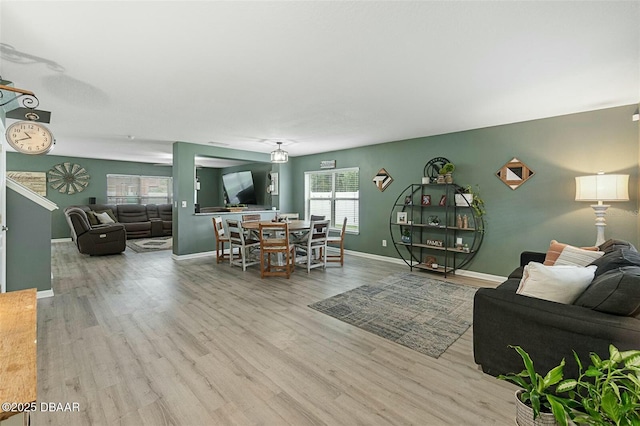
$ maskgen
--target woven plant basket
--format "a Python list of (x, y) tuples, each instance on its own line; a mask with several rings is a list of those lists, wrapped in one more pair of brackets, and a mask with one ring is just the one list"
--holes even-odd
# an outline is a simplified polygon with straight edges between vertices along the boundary
[(524, 390), (519, 390), (515, 392), (516, 406), (516, 424), (519, 426), (554, 426), (558, 425), (557, 421), (552, 413), (545, 413), (541, 412), (539, 416), (534, 420), (533, 409), (520, 400), (520, 395)]

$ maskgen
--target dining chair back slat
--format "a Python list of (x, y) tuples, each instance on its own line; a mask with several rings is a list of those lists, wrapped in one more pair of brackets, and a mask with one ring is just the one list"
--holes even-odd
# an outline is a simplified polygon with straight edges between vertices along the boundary
[(259, 225), (260, 246), (261, 252), (260, 260), (261, 278), (268, 276), (284, 276), (288, 279), (295, 268), (295, 246), (289, 242), (289, 228), (287, 223), (261, 223)]
[(230, 265), (234, 265), (241, 266), (244, 272), (248, 266), (260, 263), (259, 262), (254, 253), (259, 250), (260, 245), (260, 241), (246, 236), (241, 222), (235, 220), (227, 219), (227, 227), (229, 235), (231, 253), (233, 252), (233, 248), (237, 247), (239, 251), (239, 259), (230, 258)]
[(309, 231), (304, 239), (296, 244), (296, 248), (300, 250), (306, 255), (304, 259), (301, 263), (305, 265), (309, 274), (311, 269), (319, 267), (326, 268), (326, 261), (327, 263), (326, 252), (328, 231), (330, 222), (327, 220), (311, 221)]
[(225, 233), (222, 217), (216, 216), (212, 218), (214, 233), (216, 241), (216, 254), (217, 264), (227, 259), (232, 252), (231, 247), (229, 255), (225, 253), (225, 244), (230, 244), (230, 239)]
[(347, 221), (347, 217), (345, 217), (343, 221), (342, 227), (338, 236), (329, 235), (327, 239), (327, 244), (333, 246), (338, 246), (339, 250), (339, 254), (335, 255), (326, 254), (327, 262), (340, 262), (341, 266), (345, 265), (344, 264), (344, 239), (346, 231)]

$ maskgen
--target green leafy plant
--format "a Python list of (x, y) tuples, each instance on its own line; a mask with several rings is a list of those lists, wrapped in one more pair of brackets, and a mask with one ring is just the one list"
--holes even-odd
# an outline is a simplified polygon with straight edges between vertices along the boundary
[(543, 376), (535, 371), (533, 362), (527, 352), (519, 346), (509, 346), (516, 350), (523, 360), (525, 368), (522, 372), (498, 376), (498, 379), (509, 381), (521, 387), (523, 391), (520, 395), (520, 400), (532, 408), (534, 415), (534, 421), (540, 414), (540, 412), (549, 412), (553, 414), (557, 422), (563, 426), (567, 426), (567, 414), (569, 401), (565, 398), (558, 396), (552, 388), (563, 380), (563, 369), (566, 361), (563, 359), (560, 364), (552, 369)]
[(455, 165), (452, 163), (445, 163), (441, 169), (440, 168), (439, 174), (443, 174), (452, 173), (455, 169)]
[(574, 423), (578, 424), (601, 425), (640, 425), (640, 350), (634, 350), (620, 352), (615, 346), (609, 345), (609, 360), (602, 360), (595, 352), (590, 354), (591, 364), (584, 370), (581, 361), (574, 351), (574, 356), (579, 368), (579, 377), (575, 379), (568, 379), (560, 382), (555, 392), (569, 394), (571, 410), (569, 414)]
[(480, 193), (479, 185), (475, 185), (475, 189), (472, 185), (468, 185), (463, 188), (463, 193), (473, 194), (473, 197), (470, 206), (475, 211), (476, 216), (481, 217), (487, 214), (486, 212), (484, 200), (481, 198)]

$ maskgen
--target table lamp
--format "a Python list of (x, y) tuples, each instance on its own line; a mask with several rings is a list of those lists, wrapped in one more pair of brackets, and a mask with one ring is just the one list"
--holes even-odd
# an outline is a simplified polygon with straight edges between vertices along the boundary
[(602, 202), (629, 201), (628, 188), (628, 181), (629, 175), (625, 174), (604, 174), (604, 172), (598, 172), (598, 174), (594, 175), (576, 177), (576, 190), (575, 201), (597, 201), (597, 204), (590, 205), (594, 210), (596, 217), (595, 225), (597, 230), (596, 247), (605, 242), (604, 234), (605, 220), (606, 211), (609, 206)]

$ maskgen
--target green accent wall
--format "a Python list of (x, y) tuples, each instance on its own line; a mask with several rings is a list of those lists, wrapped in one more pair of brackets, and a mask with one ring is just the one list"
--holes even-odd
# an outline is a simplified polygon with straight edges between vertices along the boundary
[[(420, 183), (425, 164), (433, 157), (446, 157), (456, 165), (454, 180), (458, 185), (478, 184), (487, 209), (485, 239), (480, 251), (467, 269), (478, 272), (506, 276), (519, 264), (519, 253), (525, 250), (545, 251), (551, 239), (578, 245), (593, 245), (596, 237), (595, 216), (588, 203), (575, 202), (575, 177), (599, 172), (629, 174), (630, 202), (613, 203), (608, 210), (605, 236), (629, 240), (638, 246), (638, 124), (630, 119), (638, 105), (620, 107), (506, 125), (388, 143), (305, 156), (290, 159), (293, 211), (304, 212), (304, 172), (319, 170), (320, 160), (336, 160), (337, 168), (360, 167), (360, 231), (358, 235), (348, 234), (345, 238), (345, 246), (349, 250), (393, 257), (399, 256), (392, 246), (389, 225), (389, 216), (394, 202), (402, 190), (412, 183)], [(537, 174), (516, 190), (510, 189), (494, 175), (512, 157), (520, 159)], [(383, 193), (378, 190), (371, 180), (382, 167), (395, 179)], [(387, 239), (388, 247), (382, 247), (382, 239)]]
[(90, 197), (96, 197), (98, 203), (106, 203), (107, 187), (106, 174), (122, 174), (156, 176), (172, 176), (172, 167), (160, 166), (144, 163), (104, 160), (51, 155), (37, 156), (7, 152), (7, 171), (19, 171), (46, 172), (57, 164), (67, 162), (79, 164), (85, 168), (91, 177), (88, 187), (84, 191), (70, 195), (61, 193), (48, 186), (46, 198), (58, 205), (59, 209), (52, 212), (51, 222), (51, 239), (70, 238), (70, 230), (64, 216), (64, 208), (73, 205), (87, 205)]
[(8, 229), (6, 233), (7, 242), (6, 259), (6, 285), (7, 291), (12, 291), (35, 288), (39, 291), (51, 290), (51, 216), (52, 212), (31, 200), (17, 193), (11, 189), (7, 188), (6, 193), (7, 207), (6, 205), (7, 225)]

